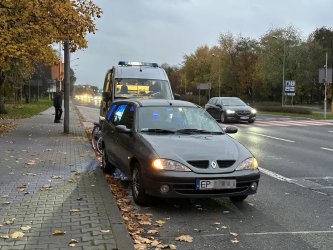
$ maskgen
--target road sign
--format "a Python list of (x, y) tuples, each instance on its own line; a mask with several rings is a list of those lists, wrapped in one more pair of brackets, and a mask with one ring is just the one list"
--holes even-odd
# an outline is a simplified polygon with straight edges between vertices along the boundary
[(285, 81), (284, 90), (284, 95), (287, 96), (295, 96), (296, 87), (295, 82), (295, 80), (287, 80)]
[(328, 68), (327, 71), (327, 83), (326, 82), (326, 68), (324, 67), (319, 69), (319, 83), (322, 83), (326, 84), (331, 83), (332, 83), (332, 68)]
[(210, 90), (211, 88), (211, 83), (200, 83), (197, 85), (197, 89), (202, 90)]

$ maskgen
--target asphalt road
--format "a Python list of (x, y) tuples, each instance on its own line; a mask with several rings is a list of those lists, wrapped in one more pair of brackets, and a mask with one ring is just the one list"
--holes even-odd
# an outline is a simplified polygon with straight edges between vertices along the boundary
[[(262, 172), (258, 193), (250, 197), (240, 204), (232, 204), (228, 198), (212, 199), (170, 200), (155, 199), (151, 207), (138, 207), (138, 213), (151, 213), (154, 220), (162, 220), (166, 222), (162, 227), (150, 226), (149, 229), (157, 229), (159, 233), (154, 237), (166, 244), (171, 243), (177, 245), (177, 249), (333, 249), (333, 121), (313, 121), (309, 120), (274, 116), (258, 117), (258, 121), (253, 124), (229, 124), (239, 127), (238, 133), (232, 136), (251, 150), (257, 158)], [(179, 235), (189, 235), (193, 237), (193, 243), (174, 241)], [(91, 113), (98, 112), (97, 108), (90, 108)]]

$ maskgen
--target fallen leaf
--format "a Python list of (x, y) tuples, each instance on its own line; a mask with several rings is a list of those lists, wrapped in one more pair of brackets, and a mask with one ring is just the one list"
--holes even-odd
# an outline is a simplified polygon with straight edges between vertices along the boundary
[(66, 232), (61, 230), (55, 229), (57, 230), (53, 230), (52, 233), (54, 235), (62, 235), (66, 234)]
[(36, 176), (36, 174), (32, 173), (27, 173), (24, 175), (31, 176)]
[(147, 245), (138, 243), (139, 244), (134, 244), (134, 249), (137, 250), (146, 250), (147, 249)]
[(177, 241), (192, 242), (193, 241), (193, 237), (192, 237), (189, 235), (182, 235), (176, 238)]
[(60, 176), (51, 176), (51, 179), (62, 179), (62, 177)]
[(9, 237), (14, 239), (18, 238), (22, 238), (24, 235), (24, 233), (19, 231), (17, 231), (11, 234), (9, 234)]
[(239, 236), (238, 235), (238, 234), (234, 232), (230, 232), (230, 236), (231, 235), (235, 237)]
[(158, 231), (156, 230), (148, 230), (147, 233), (149, 234), (153, 234), (153, 235), (158, 233)]
[(139, 221), (139, 224), (142, 225), (151, 225), (151, 222), (149, 221)]
[(22, 192), (25, 191), (25, 188), (18, 188), (17, 190)]
[(166, 223), (165, 221), (161, 220), (157, 220), (156, 222), (158, 226), (161, 226)]
[(220, 228), (225, 229), (228, 227), (224, 225)]
[(111, 231), (109, 230), (101, 230), (102, 233), (109, 233)]
[(69, 210), (71, 212), (80, 212), (80, 209), (78, 208), (74, 208)]
[(16, 219), (17, 218), (10, 218), (12, 219), (8, 219), (8, 220), (4, 222), (4, 224), (9, 225), (13, 224)]
[(79, 242), (75, 239), (71, 239), (68, 244), (70, 247), (74, 247), (77, 245), (75, 244)]
[(28, 165), (35, 165), (36, 163), (36, 161), (34, 160), (30, 160), (25, 164)]
[(23, 189), (27, 187), (27, 185), (26, 184), (22, 184), (16, 187), (19, 189), (22, 189), (23, 187)]
[(218, 222), (215, 222), (212, 224), (216, 225), (220, 225), (222, 223)]
[(82, 201), (84, 199), (80, 197), (80, 198), (75, 199), (78, 201)]
[(151, 246), (156, 247), (161, 243), (157, 240), (153, 240), (150, 244)]
[(177, 248), (176, 245), (172, 244), (169, 244), (169, 248), (172, 250), (175, 250)]
[(7, 239), (11, 238), (8, 236), (10, 235), (0, 235), (0, 238)]
[(236, 239), (230, 241), (235, 244), (235, 243), (239, 243), (240, 242)]
[(29, 226), (23, 226), (19, 228), (22, 229), (20, 230), (27, 231), (31, 229), (31, 227)]
[(12, 203), (7, 201), (2, 204), (7, 205), (11, 204)]

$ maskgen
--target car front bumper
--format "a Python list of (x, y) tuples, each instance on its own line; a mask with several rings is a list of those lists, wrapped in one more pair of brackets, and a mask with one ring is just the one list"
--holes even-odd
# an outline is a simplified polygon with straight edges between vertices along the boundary
[(256, 119), (256, 115), (252, 115), (242, 116), (235, 114), (226, 114), (226, 119), (230, 121), (245, 121), (254, 120)]
[[(148, 195), (169, 198), (194, 198), (217, 197), (224, 197), (248, 195), (255, 194), (257, 190), (250, 187), (256, 182), (256, 187), (258, 187), (260, 176), (259, 170), (245, 170), (243, 171), (235, 171), (231, 173), (217, 174), (197, 174), (193, 172), (160, 171), (157, 173), (147, 173), (143, 175), (143, 178), (145, 190)], [(196, 179), (203, 180), (232, 179), (236, 180), (236, 188), (230, 189), (218, 189), (200, 190), (196, 188)], [(169, 188), (169, 192), (161, 192), (161, 187), (166, 184)]]

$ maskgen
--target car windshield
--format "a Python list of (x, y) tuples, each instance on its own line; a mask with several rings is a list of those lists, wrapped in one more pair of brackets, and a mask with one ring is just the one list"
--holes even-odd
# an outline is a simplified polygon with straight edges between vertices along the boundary
[(165, 80), (140, 79), (134, 78), (126, 78), (120, 79), (116, 79), (115, 94), (115, 98), (141, 98), (164, 99), (173, 99), (172, 96), (169, 82)]
[(138, 113), (138, 128), (140, 132), (146, 132), (175, 133), (213, 133), (222, 134), (223, 131), (216, 121), (207, 113), (204, 109), (196, 107), (188, 107), (157, 106), (153, 107), (143, 107), (139, 108)]
[(244, 106), (246, 105), (243, 101), (239, 99), (234, 98), (232, 99), (223, 99), (222, 102), (223, 106)]

